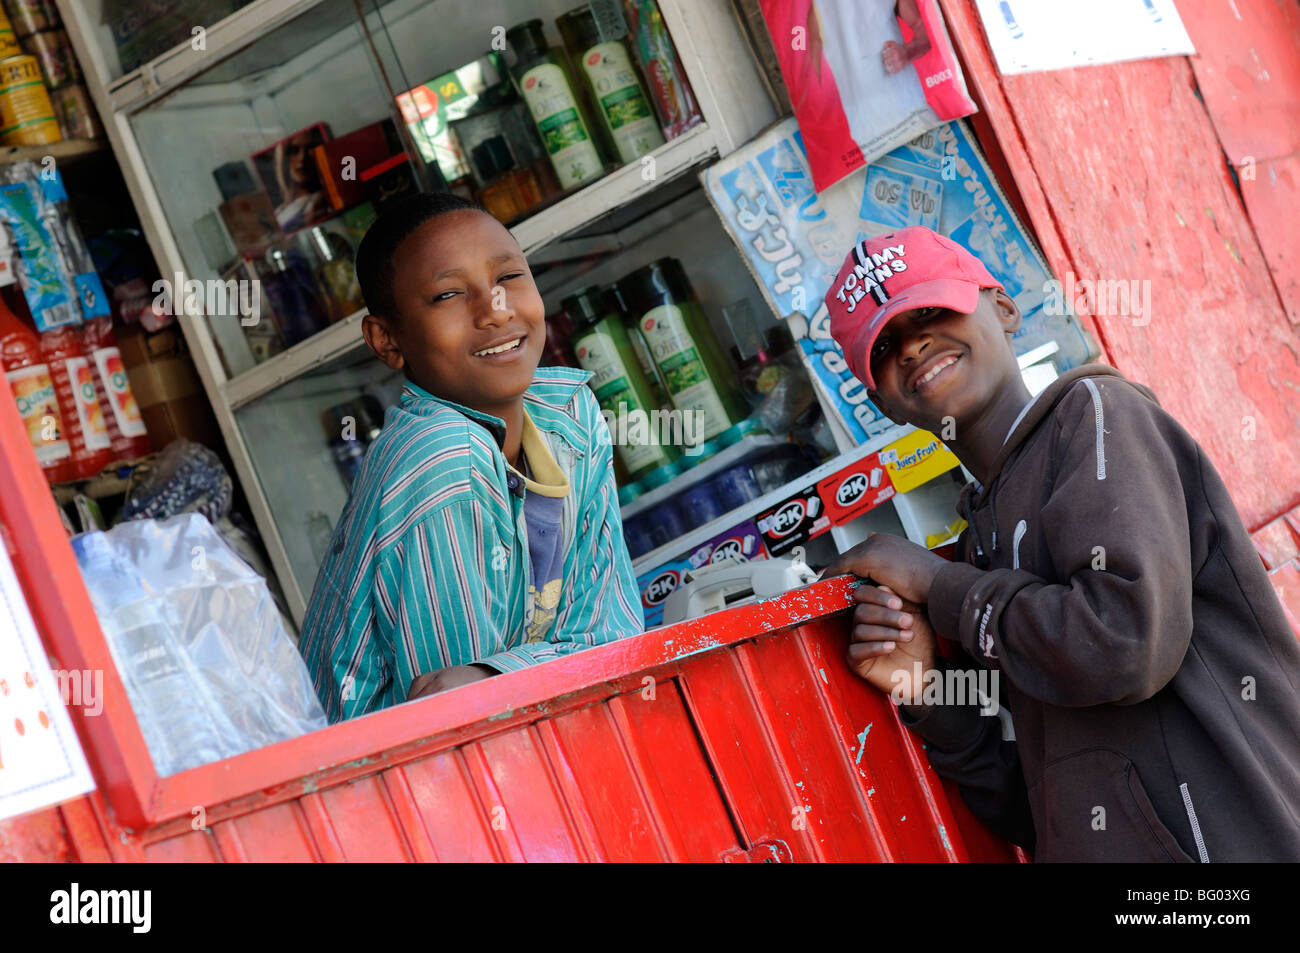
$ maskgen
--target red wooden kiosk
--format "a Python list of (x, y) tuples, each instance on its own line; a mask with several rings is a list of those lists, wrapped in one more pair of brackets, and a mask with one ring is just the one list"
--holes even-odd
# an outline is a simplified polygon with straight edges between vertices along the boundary
[[(846, 665), (848, 583), (832, 580), (770, 602), (738, 608), (402, 706), (168, 778), (157, 777), (113, 666), (46, 486), (11, 402), (0, 401), (0, 523), (38, 629), (59, 666), (105, 672), (105, 706), (97, 718), (71, 712), (99, 788), (91, 795), (0, 824), (0, 860), (646, 859), (717, 860), (1013, 860), (1020, 853), (987, 833), (934, 774), (917, 739), (900, 727), (890, 701), (852, 676)], [(1294, 345), (1300, 300), (1294, 222), (1300, 210), (1300, 7), (1275, 0), (1179, 0), (1178, 6), (1199, 54), (1008, 78), (997, 73), (972, 0), (943, 0), (942, 7), (980, 112), (973, 120), (1009, 194), (1035, 233), (1054, 273), (1151, 279), (1155, 318), (1147, 325), (1083, 313), (1111, 364), (1153, 388), (1207, 450), (1231, 487), (1285, 606), (1300, 626), (1300, 440), (1300, 349)]]
[(157, 776), (111, 658), (47, 487), (12, 402), (0, 401), (0, 522), (31, 611), (56, 668), (104, 671), (103, 712), (69, 708), (99, 790), (69, 802), (0, 823), (0, 859), (35, 861), (489, 861), (534, 860), (685, 861), (1012, 860), (1017, 852), (987, 832), (934, 774), (918, 740), (900, 725), (892, 701), (851, 674), (844, 660), (851, 604), (847, 579), (832, 580), (756, 605), (739, 607), (335, 725), (311, 734), (168, 777)]

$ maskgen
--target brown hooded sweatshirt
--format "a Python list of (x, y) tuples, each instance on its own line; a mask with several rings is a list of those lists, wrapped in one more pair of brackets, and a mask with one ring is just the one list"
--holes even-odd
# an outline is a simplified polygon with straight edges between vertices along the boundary
[[(935, 770), (959, 783), (967, 804), (993, 828), (1046, 861), (1193, 861), (1300, 860), (1300, 648), (1223, 482), (1198, 444), (1158, 403), (1150, 390), (1094, 363), (1065, 373), (1042, 392), (1013, 430), (994, 463), (987, 487), (965, 486), (957, 510), (970, 524), (958, 542), (957, 561), (941, 569), (929, 592), (928, 613), (936, 632), (959, 642), (970, 662), (997, 670), (1004, 718), (981, 716), (977, 705), (942, 705), (903, 710), (904, 722), (926, 740)], [(1242, 452), (1267, 452), (1251, 444)]]

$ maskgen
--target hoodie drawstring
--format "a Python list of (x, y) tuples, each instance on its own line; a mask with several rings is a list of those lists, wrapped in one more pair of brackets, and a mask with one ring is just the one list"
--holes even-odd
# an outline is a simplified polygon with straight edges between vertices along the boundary
[(995, 500), (996, 477), (988, 489), (988, 501), (992, 523), (991, 543), (988, 553), (984, 550), (982, 534), (974, 517), (974, 507), (970, 500), (973, 493), (963, 492), (958, 501), (958, 511), (971, 528), (974, 541), (974, 553), (973, 565), (981, 569), (988, 569), (991, 564), (993, 555), (997, 549), (997, 526)]

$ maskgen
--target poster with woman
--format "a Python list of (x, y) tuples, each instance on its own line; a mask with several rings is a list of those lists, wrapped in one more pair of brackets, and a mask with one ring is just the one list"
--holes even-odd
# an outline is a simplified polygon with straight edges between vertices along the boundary
[(274, 208), (276, 221), (281, 231), (287, 236), (334, 214), (317, 167), (314, 150), (331, 137), (328, 127), (321, 122), (299, 131), (251, 157), (264, 189)]
[(821, 192), (857, 169), (944, 122), (975, 112), (935, 0), (761, 0), (761, 5), (802, 134), (816, 191)]

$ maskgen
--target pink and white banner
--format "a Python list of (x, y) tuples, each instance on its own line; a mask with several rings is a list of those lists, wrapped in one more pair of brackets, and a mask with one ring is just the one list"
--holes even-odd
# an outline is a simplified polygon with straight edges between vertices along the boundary
[(794, 108), (817, 192), (821, 192), (857, 169), (940, 124), (976, 112), (935, 0), (761, 0), (761, 6)]

